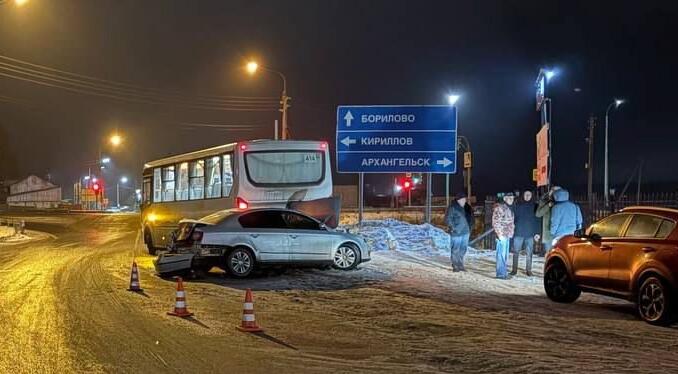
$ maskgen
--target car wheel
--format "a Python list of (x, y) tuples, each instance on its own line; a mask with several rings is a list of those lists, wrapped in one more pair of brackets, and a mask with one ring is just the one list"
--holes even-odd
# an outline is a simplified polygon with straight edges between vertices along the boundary
[(144, 241), (146, 244), (148, 251), (149, 254), (154, 256), (157, 252), (157, 250), (154, 246), (152, 236), (150, 232), (151, 231), (146, 230), (144, 234)]
[(344, 270), (349, 270), (353, 269), (357, 266), (360, 261), (360, 255), (357, 249), (351, 245), (345, 244), (338, 247), (335, 251), (333, 255), (333, 267), (337, 269)]
[(581, 291), (572, 280), (564, 265), (559, 262), (554, 262), (547, 267), (544, 276), (544, 285), (547, 296), (553, 301), (561, 303), (572, 303), (580, 296)]
[(637, 307), (640, 317), (645, 321), (651, 324), (660, 325), (667, 325), (673, 322), (674, 317), (672, 303), (673, 301), (670, 296), (670, 291), (662, 280), (655, 276), (651, 276), (643, 281), (638, 291), (637, 298)]
[(250, 250), (243, 248), (236, 248), (228, 254), (226, 261), (226, 266), (229, 273), (236, 277), (241, 278), (247, 277), (251, 273), (254, 268), (255, 264), (255, 259)]

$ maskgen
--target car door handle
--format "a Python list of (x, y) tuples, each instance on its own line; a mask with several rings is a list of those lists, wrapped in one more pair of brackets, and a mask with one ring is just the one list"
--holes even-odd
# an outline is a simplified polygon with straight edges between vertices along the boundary
[(643, 250), (642, 251), (646, 253), (656, 252), (656, 249), (652, 247), (645, 247), (641, 249)]
[(249, 235), (253, 238), (256, 238), (260, 235), (258, 234), (251, 234)]
[(298, 235), (294, 234), (290, 234), (290, 236), (293, 240), (294, 239), (298, 238)]
[(605, 245), (603, 245), (599, 247), (601, 251), (605, 251), (612, 250), (613, 247)]

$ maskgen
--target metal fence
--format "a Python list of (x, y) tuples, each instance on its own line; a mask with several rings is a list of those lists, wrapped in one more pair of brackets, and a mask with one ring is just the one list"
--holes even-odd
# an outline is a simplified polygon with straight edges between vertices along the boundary
[[(642, 193), (638, 196), (624, 196), (616, 200), (611, 201), (607, 207), (602, 198), (596, 195), (590, 202), (586, 196), (574, 196), (572, 201), (579, 205), (581, 209), (585, 227), (607, 216), (624, 208), (632, 206), (651, 206), (673, 208), (678, 209), (678, 193)], [(494, 205), (497, 201), (496, 196), (489, 196), (485, 200), (480, 219), (482, 223), (482, 227), (471, 240), (471, 245), (477, 248), (482, 248), (489, 249), (494, 248), (496, 237), (492, 229), (492, 212)], [(541, 243), (539, 243), (536, 248), (537, 253), (541, 252)]]

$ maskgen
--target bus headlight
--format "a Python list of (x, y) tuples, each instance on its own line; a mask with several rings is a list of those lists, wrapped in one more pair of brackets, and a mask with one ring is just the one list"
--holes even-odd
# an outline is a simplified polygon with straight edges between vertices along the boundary
[(148, 217), (146, 217), (149, 222), (153, 223), (157, 221), (158, 217), (155, 213), (151, 213), (146, 216)]

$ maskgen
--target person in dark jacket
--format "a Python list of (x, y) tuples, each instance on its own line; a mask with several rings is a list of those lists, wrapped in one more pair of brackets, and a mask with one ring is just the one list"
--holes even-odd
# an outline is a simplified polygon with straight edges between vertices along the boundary
[(535, 243), (540, 239), (541, 221), (535, 214), (537, 206), (533, 200), (533, 193), (528, 190), (523, 193), (521, 202), (516, 205), (515, 214), (515, 231), (513, 253), (513, 265), (511, 275), (517, 275), (520, 252), (524, 248), (526, 252), (526, 274), (532, 277), (532, 261)]
[(464, 264), (464, 257), (467, 250), (470, 234), (470, 227), (466, 215), (465, 206), (467, 202), (467, 198), (464, 194), (460, 194), (450, 205), (447, 210), (445, 217), (445, 222), (449, 229), (451, 248), (451, 262), (454, 272), (465, 271)]

